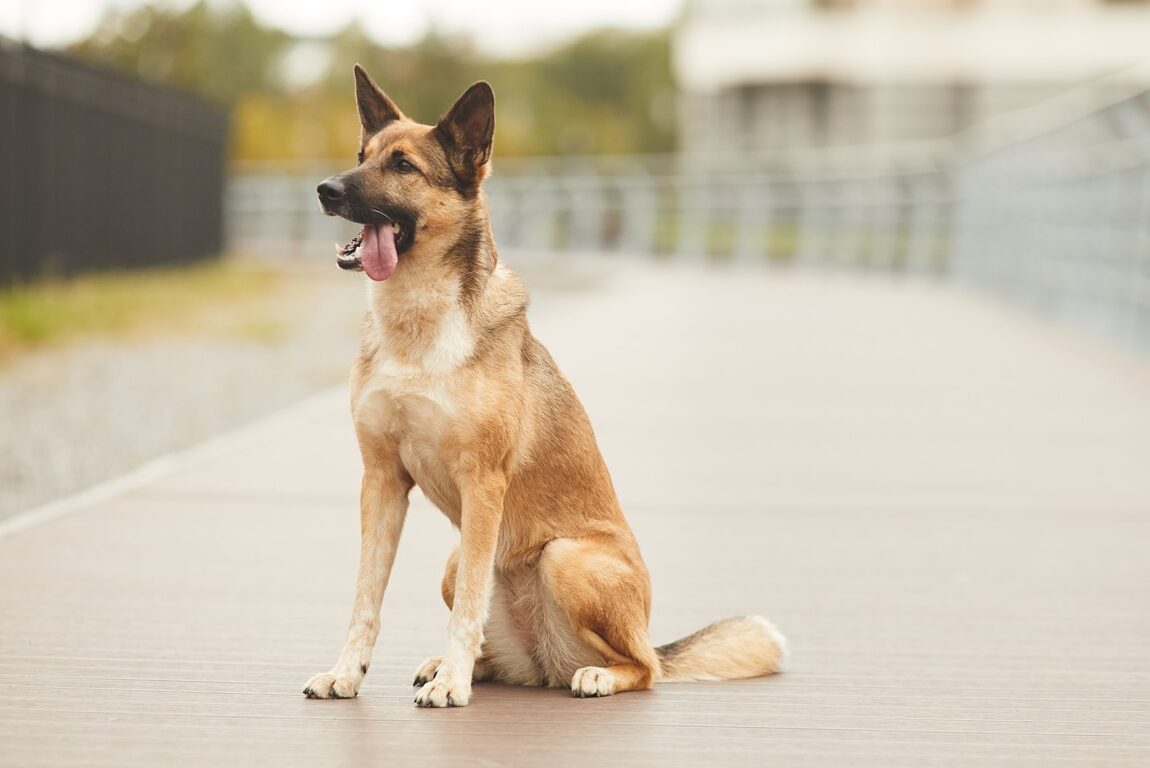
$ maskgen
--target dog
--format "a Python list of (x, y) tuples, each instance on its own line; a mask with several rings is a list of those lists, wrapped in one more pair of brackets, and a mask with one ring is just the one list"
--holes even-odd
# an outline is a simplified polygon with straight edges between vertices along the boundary
[(719, 622), (658, 649), (649, 641), (650, 581), (635, 538), (625, 520), (587, 415), (568, 381), (527, 325), (527, 293), (521, 280), (499, 260), (481, 184), (490, 171), (495, 121), (494, 93), (486, 82), (472, 84), (434, 127), (413, 122), (357, 64), (354, 71), (361, 136), (357, 167), (324, 180), (317, 189), (323, 212), (363, 225), (360, 234), (337, 254), (339, 266), (366, 273), (369, 299), (360, 352), (351, 374), (351, 410), (364, 468), (360, 500), (362, 542), (356, 596), (346, 643), (333, 669), (309, 679), (303, 694), (317, 699), (355, 697), (369, 668), (379, 628), (379, 615), (412, 489), (417, 484), (460, 532), (460, 542), (446, 564), (441, 593), (451, 613), (446, 651), (417, 669), (415, 703), (423, 707), (465, 706), (471, 701), (473, 681), (569, 688), (575, 697), (596, 697), (649, 688), (657, 681), (718, 680), (760, 676), (780, 672), (786, 648), (782, 635), (764, 618), (749, 615)]

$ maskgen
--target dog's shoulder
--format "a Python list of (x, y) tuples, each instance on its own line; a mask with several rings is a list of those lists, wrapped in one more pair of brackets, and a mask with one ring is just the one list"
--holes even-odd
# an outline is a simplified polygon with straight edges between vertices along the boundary
[(490, 275), (473, 313), (473, 325), (477, 334), (500, 334), (508, 322), (525, 318), (529, 300), (527, 289), (521, 278), (511, 269), (500, 261)]

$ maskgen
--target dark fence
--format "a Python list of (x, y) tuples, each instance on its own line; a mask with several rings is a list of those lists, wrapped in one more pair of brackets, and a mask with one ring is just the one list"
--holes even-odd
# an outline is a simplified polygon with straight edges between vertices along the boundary
[(223, 244), (222, 204), (227, 131), (226, 114), (188, 95), (156, 87), (57, 55), (46, 53), (0, 39), (0, 284), (114, 268), (132, 268), (185, 263), (219, 254)]

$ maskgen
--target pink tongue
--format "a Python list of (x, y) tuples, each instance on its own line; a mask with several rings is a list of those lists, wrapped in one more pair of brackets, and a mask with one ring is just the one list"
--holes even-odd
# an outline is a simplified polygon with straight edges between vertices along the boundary
[(394, 229), (390, 223), (379, 225), (368, 225), (364, 227), (364, 236), (362, 244), (360, 257), (365, 271), (372, 280), (381, 281), (388, 279), (395, 270), (397, 263), (397, 255)]

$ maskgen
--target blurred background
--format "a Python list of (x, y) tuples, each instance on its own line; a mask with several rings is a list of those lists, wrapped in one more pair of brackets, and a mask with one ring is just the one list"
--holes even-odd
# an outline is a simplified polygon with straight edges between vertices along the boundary
[(350, 67), (360, 61), (411, 117), (431, 123), (471, 81), (490, 80), (498, 98), (495, 173), (487, 185), (500, 250), (546, 300), (547, 291), (594, 290), (597, 274), (614, 264), (832, 274), (838, 279), (926, 281), (973, 292), (1138, 357), (1150, 349), (1150, 1), (1105, 0), (586, 0), (574, 8), (528, 3), (223, 0), (153, 3), (130, 0), (15, 0), (0, 8), (0, 477), (0, 516), (26, 510), (261, 416), (342, 380), (355, 349), (363, 285), (334, 267), (331, 243), (350, 240), (356, 227), (320, 215), (313, 194), (318, 179), (352, 164), (358, 139)]

